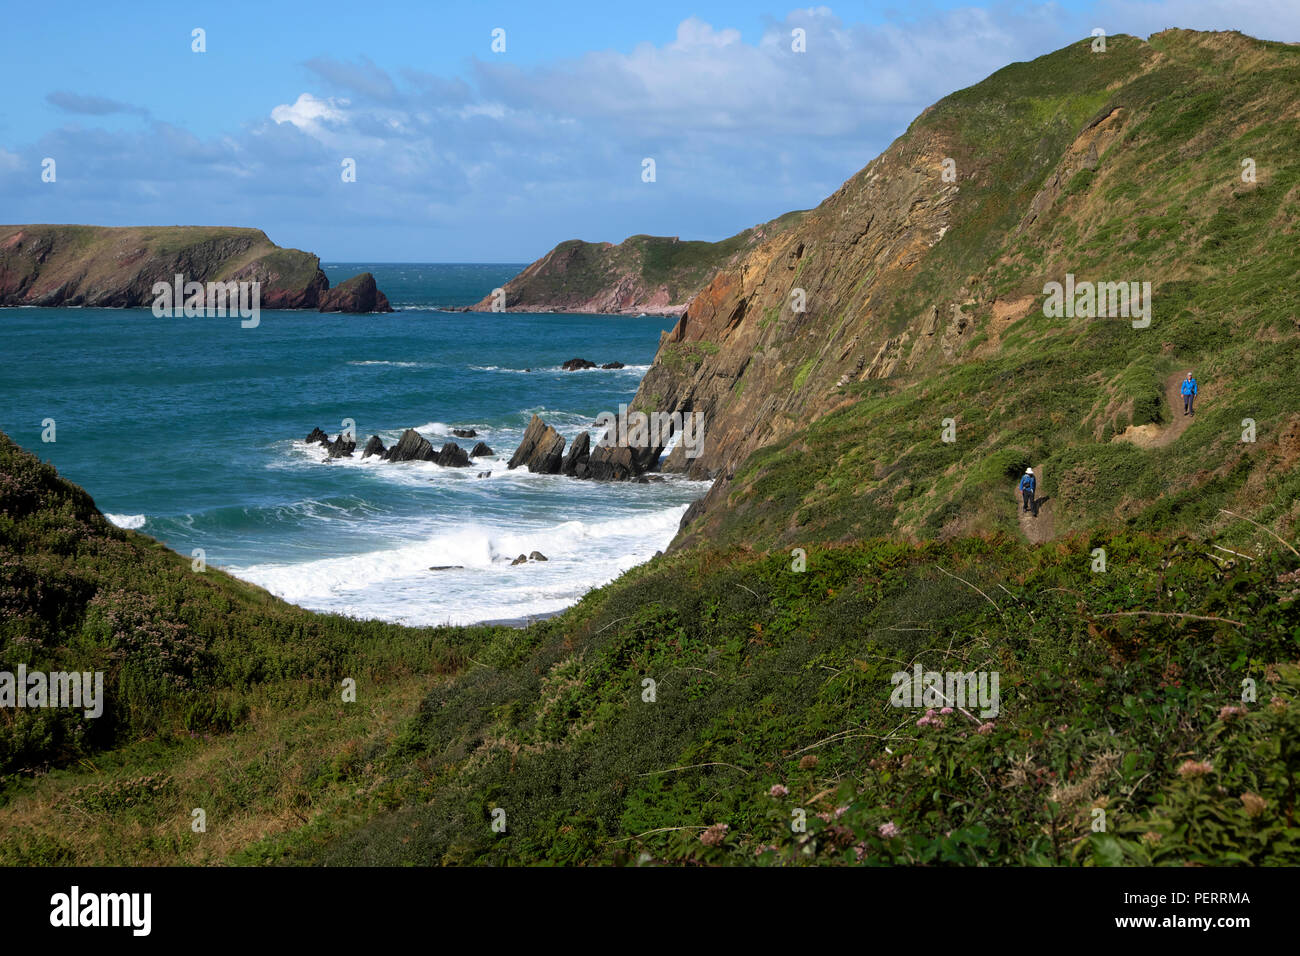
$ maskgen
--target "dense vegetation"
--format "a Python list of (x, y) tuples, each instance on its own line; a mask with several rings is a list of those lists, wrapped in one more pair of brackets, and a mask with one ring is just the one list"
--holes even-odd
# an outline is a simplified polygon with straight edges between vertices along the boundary
[[(997, 536), (915, 546), (886, 541), (808, 548), (804, 571), (798, 554), (700, 550), (659, 558), (590, 596), (563, 616), (526, 628), (412, 630), (307, 614), (102, 522), (80, 491), (4, 442), (4, 659), (49, 666), (107, 666), (114, 710), (90, 737), (30, 710), (7, 724), (3, 862), (258, 862), (403, 863), (663, 861), (712, 863), (1293, 862), (1300, 860), (1296, 819), (1300, 558), (1282, 545), (1246, 558), (1196, 538), (1097, 533), (1037, 549)], [(928, 670), (999, 673), (1000, 713), (989, 719), (890, 707), (890, 675), (919, 663)], [(343, 702), (339, 682), (357, 677), (357, 703)], [(208, 832), (190, 830), (192, 808), (206, 811)], [(1106, 810), (1106, 830), (1093, 831), (1094, 809)], [(505, 832), (492, 830), (494, 809), (505, 810)], [(790, 829), (801, 810), (807, 829)], [(1257, 690), (1243, 702), (1243, 679)]]

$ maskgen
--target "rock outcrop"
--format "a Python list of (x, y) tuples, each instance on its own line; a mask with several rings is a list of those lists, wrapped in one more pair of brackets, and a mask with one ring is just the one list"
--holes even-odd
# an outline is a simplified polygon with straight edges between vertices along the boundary
[(376, 455), (382, 458), (385, 456), (386, 450), (382, 440), (376, 435), (372, 435), (364, 447), (362, 455), (363, 459)]
[(552, 427), (548, 425), (537, 415), (533, 416), (520, 444), (507, 464), (510, 470), (524, 465), (532, 473), (553, 474), (558, 473), (562, 464), (565, 441)]
[(474, 446), (470, 453), (470, 458), (491, 456), (495, 453), (492, 448), (488, 446), (485, 442), (479, 441)]
[(304, 440), (308, 443), (318, 443), (328, 445), (330, 440), (327, 434), (321, 428), (315, 427)]
[(356, 447), (356, 441), (345, 437), (342, 433), (326, 445), (328, 453), (328, 457), (333, 459), (347, 457), (351, 457)]
[(634, 450), (628, 447), (598, 444), (591, 453), (587, 465), (586, 477), (602, 481), (627, 481), (635, 478), (640, 474)]
[(657, 463), (659, 450), (652, 447), (632, 447), (619, 433), (620, 423), (615, 423), (593, 448), (589, 432), (579, 432), (565, 455), (565, 440), (538, 416), (534, 415), (519, 445), (509, 463), (510, 468), (526, 465), (530, 471), (547, 474), (563, 474), (574, 478), (607, 481), (621, 481), (636, 480)]
[(319, 300), (319, 311), (324, 312), (365, 313), (387, 313), (393, 311), (386, 296), (377, 287), (372, 273), (365, 272), (344, 281), (337, 286), (322, 293)]
[(315, 254), (276, 246), (260, 229), (184, 226), (158, 227), (107, 227), (68, 225), (0, 225), (0, 306), (74, 306), (128, 308), (151, 307), (155, 300), (154, 285), (161, 282), (173, 287), (178, 274), (188, 283), (259, 283), (259, 309), (316, 309), (328, 302), (333, 311), (391, 311), (369, 273), (348, 280), (332, 290)]
[(397, 442), (387, 450), (384, 456), (384, 460), (392, 462), (419, 461), (432, 461), (436, 459), (437, 455), (432, 446), (426, 439), (413, 429), (407, 428)]
[(449, 442), (445, 444), (434, 459), (436, 464), (443, 467), (467, 467), (470, 463), (470, 456), (454, 442)]
[(590, 435), (585, 431), (580, 433), (574, 440), (563, 460), (561, 471), (564, 475), (581, 478), (588, 477), (588, 462), (590, 454)]

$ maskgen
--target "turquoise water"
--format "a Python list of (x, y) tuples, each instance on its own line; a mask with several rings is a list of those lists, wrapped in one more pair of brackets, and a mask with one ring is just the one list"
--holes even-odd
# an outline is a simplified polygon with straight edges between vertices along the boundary
[[(369, 268), (399, 311), (389, 315), (347, 316), (263, 311), (258, 328), (242, 329), (238, 318), (155, 318), (149, 310), (0, 309), (0, 429), (88, 490), (114, 522), (152, 536), (185, 555), (203, 548), (206, 560), (304, 607), (420, 624), (510, 619), (559, 610), (667, 545), (687, 505), (707, 486), (674, 478), (651, 484), (599, 484), (505, 469), (531, 414), (540, 414), (570, 440), (603, 412), (631, 399), (671, 318), (441, 312), (435, 306), (473, 303), (519, 270), (517, 266), (362, 265), (326, 266), (331, 282)], [(314, 426), (334, 434), (351, 417), (361, 444), (374, 432), (388, 444), (411, 426), (440, 446), (453, 426), (471, 429), (496, 452), (466, 469), (354, 459), (324, 463), (321, 450), (302, 441)], [(627, 363), (626, 370), (563, 372), (558, 365), (574, 356)], [(551, 560), (511, 568), (508, 560), (537, 549)], [(42, 420), (56, 421), (55, 442), (42, 442)], [(463, 565), (462, 570), (429, 571), (439, 565)]]

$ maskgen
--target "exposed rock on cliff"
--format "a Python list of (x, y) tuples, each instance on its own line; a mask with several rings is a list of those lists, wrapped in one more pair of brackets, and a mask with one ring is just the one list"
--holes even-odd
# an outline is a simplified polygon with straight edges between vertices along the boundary
[(177, 273), (187, 282), (259, 282), (261, 309), (314, 309), (328, 302), (331, 311), (391, 311), (369, 273), (348, 280), (332, 291), (315, 255), (274, 245), (260, 229), (185, 226), (167, 227), (111, 227), (60, 225), (0, 226), (0, 306), (149, 307), (154, 301), (154, 283), (173, 284)]

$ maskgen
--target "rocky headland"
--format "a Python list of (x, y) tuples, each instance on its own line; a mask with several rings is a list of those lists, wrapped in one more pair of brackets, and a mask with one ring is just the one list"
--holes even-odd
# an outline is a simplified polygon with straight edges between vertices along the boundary
[(260, 229), (188, 226), (150, 227), (108, 227), (77, 225), (0, 225), (0, 306), (77, 306), (111, 308), (149, 307), (154, 301), (154, 283), (172, 283), (178, 274), (187, 282), (259, 282), (261, 309), (317, 309), (323, 312), (369, 313), (393, 311), (370, 273), (362, 273), (331, 289), (318, 257), (308, 252), (278, 247)]

